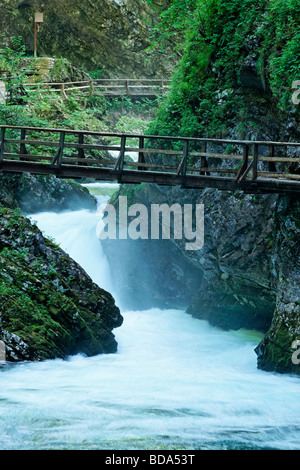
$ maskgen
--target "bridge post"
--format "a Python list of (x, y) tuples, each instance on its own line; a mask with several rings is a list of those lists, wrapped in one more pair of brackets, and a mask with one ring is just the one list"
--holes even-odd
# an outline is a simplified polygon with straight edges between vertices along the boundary
[(258, 156), (258, 144), (254, 143), (253, 146), (253, 158), (252, 175), (252, 180), (256, 180), (257, 178), (257, 174)]
[(184, 141), (183, 150), (183, 156), (178, 168), (177, 173), (178, 177), (180, 175), (184, 176), (186, 175), (187, 167), (187, 161), (189, 149), (189, 141), (187, 140)]
[[(140, 150), (144, 148), (144, 137), (139, 137), (139, 150), (138, 159), (138, 163), (145, 163), (145, 158), (144, 153)], [(138, 170), (143, 171), (148, 169), (146, 167), (142, 167), (138, 166)]]
[(57, 161), (58, 166), (61, 166), (62, 162), (63, 151), (64, 147), (65, 137), (65, 133), (66, 132), (62, 131), (60, 133), (60, 138), (59, 147), (56, 154), (51, 163), (53, 166)]
[(0, 144), (0, 167), (1, 167), (3, 162), (4, 156), (4, 152), (5, 136), (5, 132), (6, 128), (4, 126), (2, 129), (1, 127)]
[(239, 183), (240, 181), (241, 176), (244, 176), (245, 170), (247, 169), (248, 165), (249, 150), (249, 146), (246, 144), (244, 144), (243, 149), (243, 158), (242, 163), (237, 173), (236, 178), (236, 179)]
[(91, 93), (94, 94), (95, 94), (95, 90), (94, 85), (92, 81), (92, 80), (89, 81)]
[(21, 154), (20, 160), (22, 160), (22, 156), (28, 154), (25, 143), (21, 141), (25, 141), (26, 139), (26, 130), (27, 129), (23, 128), (21, 130), (21, 135), (20, 152), (20, 156)]
[(64, 84), (63, 82), (61, 85), (61, 91), (63, 99), (67, 99), (67, 94), (66, 96)]
[(125, 152), (126, 144), (126, 136), (124, 135), (121, 136), (120, 152), (114, 168), (114, 170), (120, 170), (121, 172), (123, 171), (124, 161)]
[[(84, 159), (85, 157), (84, 149), (80, 147), (78, 149), (78, 159)], [(81, 145), (85, 144), (84, 143), (84, 134), (80, 133), (79, 134), (78, 139), (78, 143)], [(78, 164), (85, 165), (86, 165), (86, 163), (78, 162)]]
[[(201, 168), (203, 167), (204, 168), (208, 167), (208, 163), (206, 158), (207, 157), (203, 156), (201, 158)], [(207, 142), (203, 142), (202, 147), (202, 153), (206, 153), (207, 151)], [(200, 170), (200, 175), (205, 175), (205, 174), (209, 175), (211, 174), (207, 171), (201, 171), (201, 169)]]

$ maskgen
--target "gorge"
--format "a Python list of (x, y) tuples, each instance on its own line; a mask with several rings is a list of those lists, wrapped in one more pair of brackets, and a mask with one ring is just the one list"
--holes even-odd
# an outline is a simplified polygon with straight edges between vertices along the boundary
[[(30, 216), (45, 234), (51, 237), (83, 267), (95, 281), (112, 293), (121, 309), (125, 322), (115, 332), (118, 348), (117, 353), (96, 355), (91, 357), (81, 354), (71, 356), (66, 360), (27, 361), (0, 367), (1, 386), (0, 395), (1, 412), (0, 427), (2, 438), (0, 448), (38, 450), (88, 450), (103, 449), (136, 450), (153, 449), (224, 450), (299, 449), (299, 402), (296, 376), (270, 373), (258, 370), (254, 348), (262, 337), (260, 333), (243, 329), (228, 331), (209, 325), (208, 321), (196, 319), (182, 310), (169, 308), (153, 308), (128, 310), (119, 297), (119, 284), (114, 282), (114, 266), (109, 267), (96, 234), (101, 215), (99, 211), (83, 209), (74, 211), (34, 213)], [(101, 212), (110, 196), (99, 194), (100, 183), (88, 185), (92, 193), (96, 193)], [(147, 265), (140, 257), (140, 262), (146, 269)]]
[[(298, 354), (300, 331), (300, 194), (249, 194), (243, 191), (198, 190), (149, 184), (127, 185), (2, 173), (0, 177), (0, 339), (6, 346), (6, 362), (0, 364), (1, 449), (299, 449), (299, 411), (298, 388), (300, 369)], [(0, 60), (15, 73), (31, 51), (33, 41), (26, 24), (34, 8), (45, 8), (49, 21), (41, 32), (46, 55), (61, 55), (46, 80), (71, 81), (81, 77), (115, 76), (162, 77), (172, 74), (171, 90), (157, 100), (108, 99), (96, 94), (86, 95), (75, 92), (68, 97), (28, 94), (25, 101), (0, 103), (0, 124), (141, 133), (157, 135), (300, 142), (299, 105), (293, 102), (293, 83), (299, 79), (300, 9), (294, 0), (201, 1), (144, 2), (136, 0), (65, 2), (64, 18), (61, 1), (35, 2), (3, 2), (0, 8), (4, 37)], [(127, 198), (128, 205), (141, 204), (150, 212), (152, 204), (204, 205), (204, 244), (200, 250), (186, 250), (185, 239), (99, 239), (104, 208), (109, 204), (117, 210), (122, 196)], [(14, 25), (23, 37), (26, 50), (12, 51), (8, 46)], [(299, 178), (298, 149), (287, 152), (279, 150), (277, 155), (296, 159), (287, 170)], [(88, 159), (97, 155), (87, 148)], [(225, 151), (236, 152), (234, 144)]]

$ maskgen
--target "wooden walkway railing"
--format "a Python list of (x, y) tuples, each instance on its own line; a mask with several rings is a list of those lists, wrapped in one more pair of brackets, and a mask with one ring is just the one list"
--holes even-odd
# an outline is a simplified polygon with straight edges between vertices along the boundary
[[(202, 188), (209, 187), (233, 191), (240, 189), (250, 192), (300, 192), (300, 143), (288, 142), (250, 141), (143, 135), (95, 132), (82, 130), (54, 129), (1, 125), (0, 130), (0, 172), (28, 172), (34, 174), (52, 174), (64, 178), (77, 178), (88, 177), (108, 181), (118, 181), (122, 183), (138, 183), (145, 182), (166, 185), (180, 185), (186, 188)], [(110, 156), (117, 151), (117, 159)]]
[(30, 82), (26, 83), (26, 88), (29, 90), (35, 90), (42, 93), (45, 90), (52, 92), (60, 92), (65, 99), (68, 93), (74, 91), (79, 91), (82, 93), (97, 93), (109, 97), (125, 95), (135, 97), (154, 97), (165, 93), (169, 88), (170, 81), (166, 79), (98, 79), (96, 80), (88, 80), (72, 82), (57, 83), (53, 82), (31, 83)]

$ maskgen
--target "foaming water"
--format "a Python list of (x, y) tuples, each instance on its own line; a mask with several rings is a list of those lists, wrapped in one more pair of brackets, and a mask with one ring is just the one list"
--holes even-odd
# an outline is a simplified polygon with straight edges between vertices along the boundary
[[(80, 355), (70, 357), (68, 361), (58, 360), (2, 366), (0, 370), (0, 449), (244, 449), (300, 449), (300, 405), (298, 395), (299, 381), (297, 377), (266, 373), (257, 369), (254, 349), (262, 335), (251, 331), (224, 332), (181, 311), (152, 309), (145, 311), (122, 311), (124, 324), (114, 331), (119, 346), (116, 354), (100, 355), (90, 358)], [(99, 217), (88, 210), (58, 214), (35, 214), (33, 218), (44, 232), (58, 241), (64, 250), (80, 263), (97, 283), (108, 289), (111, 285), (109, 269), (96, 234)]]
[[(99, 240), (97, 234), (101, 227), (101, 214), (109, 198), (110, 197), (101, 195), (97, 196), (98, 204), (97, 211), (93, 211), (84, 209), (77, 211), (65, 211), (61, 213), (45, 212), (31, 215), (30, 217), (38, 226), (45, 236), (50, 236), (65, 251), (84, 268), (96, 284), (112, 293), (113, 289), (110, 276), (110, 269), (107, 261), (105, 257)], [(92, 185), (92, 187), (97, 187), (97, 185)]]

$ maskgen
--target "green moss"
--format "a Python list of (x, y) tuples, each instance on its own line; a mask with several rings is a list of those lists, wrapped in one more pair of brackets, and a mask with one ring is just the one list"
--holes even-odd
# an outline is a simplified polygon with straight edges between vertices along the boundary
[(118, 312), (110, 295), (95, 285), (78, 266), (53, 243), (45, 240), (45, 245), (38, 229), (20, 215), (19, 211), (13, 211), (1, 208), (0, 229), (0, 316), (1, 320), (0, 337), (3, 331), (16, 335), (27, 345), (29, 358), (39, 360), (61, 357), (81, 351), (89, 355), (107, 351), (112, 352), (117, 348), (109, 329), (116, 321), (110, 317), (112, 310), (116, 315)]

